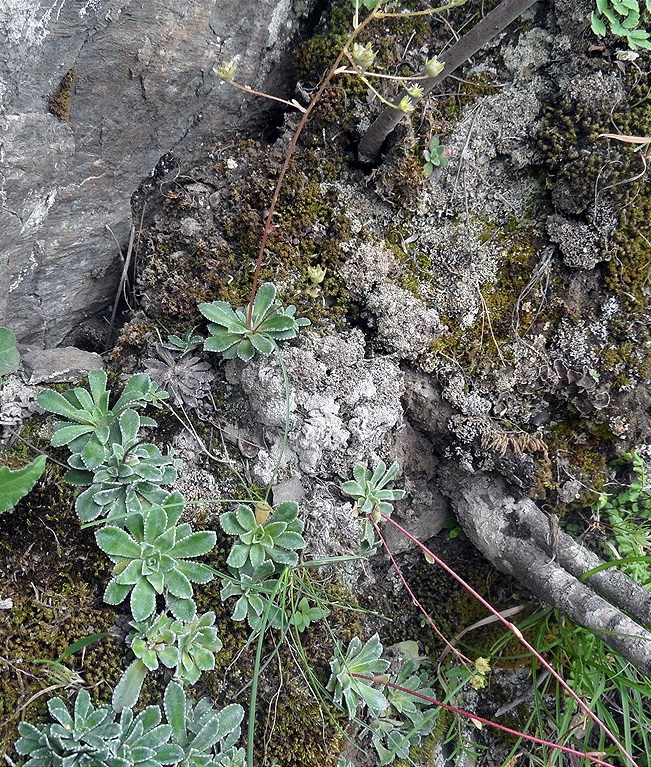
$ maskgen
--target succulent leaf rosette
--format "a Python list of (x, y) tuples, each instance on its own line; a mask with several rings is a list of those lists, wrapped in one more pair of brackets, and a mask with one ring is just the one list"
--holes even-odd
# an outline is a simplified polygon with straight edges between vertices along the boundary
[(215, 545), (216, 535), (213, 531), (193, 532), (189, 524), (177, 524), (183, 510), (183, 498), (177, 493), (169, 495), (162, 504), (149, 508), (145, 516), (140, 514), (132, 515), (126, 522), (127, 531), (110, 524), (95, 533), (97, 544), (114, 562), (113, 576), (104, 593), (104, 599), (108, 604), (117, 605), (129, 595), (132, 615), (136, 621), (143, 622), (155, 612), (157, 595), (165, 595), (172, 613), (179, 620), (191, 621), (196, 615), (192, 583), (208, 583), (213, 577), (212, 569), (190, 559), (210, 552)]
[(136, 704), (144, 681), (148, 673), (158, 670), (160, 664), (170, 669), (174, 669), (174, 677), (183, 683), (196, 684), (202, 672), (215, 669), (215, 654), (219, 652), (223, 645), (214, 626), (215, 612), (208, 612), (189, 621), (180, 621), (163, 614), (142, 623), (131, 623), (134, 630), (127, 638), (135, 659), (124, 672), (114, 691), (112, 702), (115, 709), (131, 708)]
[(248, 321), (248, 310), (245, 306), (234, 310), (228, 302), (220, 301), (198, 304), (199, 310), (209, 321), (208, 329), (211, 335), (204, 343), (204, 350), (218, 352), (226, 359), (238, 358), (244, 361), (250, 361), (257, 352), (267, 356), (277, 349), (277, 342), (296, 337), (300, 327), (311, 324), (307, 318), (295, 318), (296, 308), (292, 305), (284, 308), (276, 298), (276, 287), (271, 283), (264, 283), (257, 291), (253, 305), (250, 325)]
[(78, 692), (72, 714), (61, 698), (53, 698), (48, 703), (49, 713), (54, 722), (34, 725), (24, 722), (19, 725), (20, 738), (16, 743), (16, 751), (22, 756), (30, 757), (24, 764), (30, 767), (160, 767), (177, 764), (184, 758), (183, 747), (171, 741), (173, 729), (170, 725), (162, 723), (162, 715), (159, 706), (149, 706), (135, 717), (131, 709), (125, 709), (117, 722), (115, 711), (108, 705), (94, 706), (87, 691), (83, 689)]
[(399, 471), (399, 464), (395, 461), (388, 469), (384, 461), (380, 460), (374, 470), (372, 471), (362, 464), (357, 464), (353, 470), (354, 480), (344, 482), (341, 486), (341, 490), (356, 501), (357, 508), (360, 513), (371, 515), (376, 522), (381, 518), (379, 513), (383, 513), (389, 516), (393, 510), (393, 505), (391, 501), (403, 499), (405, 490), (386, 490), (386, 485), (394, 479)]
[(208, 612), (188, 622), (176, 620), (166, 615), (161, 615), (149, 626), (141, 624), (133, 624), (136, 631), (131, 642), (131, 647), (134, 654), (151, 671), (156, 670), (161, 663), (168, 668), (176, 669), (175, 676), (184, 683), (193, 684), (197, 682), (202, 672), (215, 668), (215, 655), (223, 646), (215, 626), (215, 612)]
[(168, 721), (172, 727), (172, 741), (182, 749), (184, 755), (178, 767), (234, 767), (240, 764), (244, 767), (244, 750), (234, 748), (240, 736), (240, 726), (245, 712), (240, 704), (231, 704), (218, 711), (212, 705), (208, 698), (204, 698), (194, 705), (187, 699), (182, 686), (172, 682), (167, 686), (164, 697), (164, 708)]
[[(111, 424), (127, 409), (141, 408), (148, 404), (159, 406), (168, 395), (158, 390), (146, 374), (136, 374), (129, 378), (120, 396), (113, 406), (109, 407), (110, 393), (107, 388), (107, 375), (102, 369), (88, 373), (89, 391), (80, 387), (61, 393), (45, 389), (38, 396), (38, 403), (43, 409), (67, 419), (55, 423), (51, 442), (53, 446), (68, 445), (71, 452), (81, 454), (85, 470), (92, 470), (100, 466), (104, 458), (104, 447), (108, 444), (111, 433)], [(147, 417), (141, 417), (141, 426), (156, 426), (156, 421)]]
[(239, 505), (235, 511), (223, 513), (220, 517), (220, 523), (225, 532), (239, 537), (240, 541), (233, 546), (227, 560), (229, 566), (237, 570), (247, 567), (254, 569), (259, 568), (267, 559), (282, 565), (295, 566), (298, 562), (298, 550), (304, 548), (306, 543), (301, 534), (305, 525), (298, 517), (298, 504), (289, 501), (280, 504), (274, 509), (272, 514), (262, 522), (249, 506)]
[(130, 514), (140, 512), (143, 508), (155, 503), (159, 503), (169, 494), (160, 486), (171, 485), (176, 480), (179, 461), (171, 455), (163, 455), (157, 446), (139, 441), (139, 432), (144, 420), (135, 410), (125, 409), (111, 426), (109, 439), (102, 449), (103, 455), (100, 465), (89, 471), (82, 453), (73, 453), (67, 461), (72, 468), (66, 474), (66, 480), (75, 485), (91, 485), (77, 497), (75, 508), (80, 519), (86, 522), (105, 516), (108, 521), (122, 520)]
[(208, 699), (204, 698), (194, 705), (188, 700), (181, 685), (171, 681), (165, 690), (163, 706), (149, 706), (135, 716), (131, 708), (124, 708), (119, 715), (108, 705), (93, 706), (87, 689), (78, 692), (72, 713), (61, 698), (51, 699), (48, 703), (51, 722), (33, 725), (25, 722), (19, 724), (20, 737), (15, 746), (19, 755), (28, 758), (24, 765), (31, 767), (161, 767), (168, 765), (187, 767), (244, 767), (244, 749), (236, 749), (235, 745), (240, 736), (240, 727), (244, 712), (239, 704), (231, 704), (217, 711)]
[(266, 617), (267, 624), (274, 628), (283, 628), (286, 623), (286, 615), (275, 602), (271, 602), (272, 594), (276, 591), (277, 580), (273, 579), (276, 567), (271, 560), (266, 560), (261, 566), (249, 572), (232, 570), (233, 578), (222, 580), (223, 587), (220, 593), (222, 601), (234, 596), (238, 597), (231, 616), (234, 621), (242, 621), (246, 619), (252, 629), (257, 630), (261, 627)]
[(383, 693), (372, 686), (373, 682), (353, 676), (357, 674), (373, 677), (379, 677), (388, 669), (389, 662), (381, 658), (383, 647), (376, 633), (364, 645), (357, 636), (352, 639), (345, 654), (330, 660), (332, 673), (326, 689), (332, 693), (335, 703), (346, 708), (349, 718), (354, 720), (358, 705), (366, 706), (372, 716), (377, 717), (389, 707), (389, 702)]

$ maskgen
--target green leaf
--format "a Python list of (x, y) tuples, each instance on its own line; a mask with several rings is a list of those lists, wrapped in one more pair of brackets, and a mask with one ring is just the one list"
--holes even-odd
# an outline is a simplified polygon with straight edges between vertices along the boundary
[(207, 566), (197, 562), (184, 560), (177, 563), (177, 569), (184, 574), (189, 581), (193, 583), (208, 583), (213, 579), (214, 575), (211, 569)]
[(135, 444), (141, 424), (140, 417), (136, 411), (132, 409), (125, 409), (120, 415), (118, 421), (123, 437), (123, 444)]
[(215, 334), (204, 341), (204, 349), (208, 351), (224, 353), (230, 349), (241, 341), (242, 336), (238, 334), (226, 332), (222, 332), (216, 325), (211, 325), (208, 329)]
[(106, 458), (105, 448), (97, 437), (97, 429), (93, 432), (79, 455), (87, 469), (94, 470), (101, 466)]
[(196, 617), (196, 605), (193, 599), (176, 599), (170, 603), (170, 609), (174, 617), (181, 621), (190, 622)]
[(291, 566), (295, 566), (298, 562), (298, 554), (292, 551), (276, 547), (269, 550), (268, 555), (272, 560), (280, 564)]
[(123, 530), (114, 526), (106, 526), (95, 533), (96, 542), (101, 549), (110, 556), (121, 557), (133, 559), (137, 559), (140, 555), (140, 546)]
[(54, 430), (51, 440), (51, 444), (56, 447), (65, 445), (82, 435), (92, 433), (93, 427), (89, 425), (73, 424), (75, 425), (62, 425)]
[(156, 593), (153, 587), (145, 578), (141, 578), (131, 591), (130, 604), (131, 611), (133, 616), (136, 621), (143, 621), (150, 617), (155, 611), (156, 599)]
[[(281, 313), (278, 313), (271, 316), (264, 321), (260, 327), (260, 331), (271, 334), (284, 333), (295, 330), (295, 322), (294, 318)], [(292, 335), (296, 335), (295, 331)]]
[(252, 319), (254, 328), (261, 323), (273, 305), (276, 298), (276, 286), (272, 283), (265, 283), (258, 288), (253, 305)]
[(212, 322), (227, 328), (240, 326), (239, 321), (235, 313), (229, 304), (223, 301), (216, 301), (209, 303), (202, 303), (198, 304), (198, 308), (202, 315)]
[(168, 521), (167, 514), (164, 508), (160, 506), (155, 506), (150, 509), (145, 518), (144, 531), (144, 538), (148, 543), (152, 543), (168, 530)]
[(186, 745), (187, 739), (186, 710), (186, 697), (182, 686), (174, 682), (170, 682), (165, 689), (163, 704), (167, 721), (172, 728), (173, 738), (175, 742), (183, 747)]
[(237, 544), (233, 546), (227, 560), (227, 565), (235, 569), (239, 569), (242, 568), (248, 559), (249, 548), (243, 544)]
[(249, 338), (243, 338), (237, 346), (237, 357), (243, 361), (250, 361), (253, 357), (255, 353), (255, 349), (252, 343)]
[(37, 397), (37, 402), (41, 408), (82, 424), (92, 424), (89, 418), (79, 409), (74, 406), (60, 393), (50, 390), (44, 390), (39, 393)]
[(299, 534), (291, 531), (287, 531), (275, 537), (274, 542), (277, 545), (287, 549), (300, 549), (306, 547), (306, 540)]
[(194, 533), (182, 539), (168, 551), (169, 555), (178, 558), (184, 558), (204, 555), (213, 549), (216, 543), (216, 533), (213, 531), (203, 531)]
[(276, 348), (275, 342), (261, 333), (255, 333), (250, 336), (250, 341), (255, 350), (264, 355), (267, 356), (273, 352)]
[(106, 603), (112, 605), (117, 605), (124, 601), (124, 600), (132, 588), (128, 585), (118, 584), (115, 580), (111, 580), (107, 586), (104, 593), (103, 598)]
[(145, 678), (149, 671), (141, 659), (136, 659), (130, 665), (123, 674), (114, 690), (112, 697), (112, 706), (117, 711), (121, 711), (125, 708), (130, 709), (136, 704)]
[[(235, 512), (225, 512), (219, 516), (219, 521), (222, 528), (227, 534), (238, 536), (246, 532), (248, 528), (243, 527), (238, 521)], [(255, 522), (252, 512), (251, 516)]]
[(0, 513), (4, 512), (16, 505), (20, 499), (31, 491), (44, 471), (47, 459), (45, 455), (41, 455), (22, 469), (12, 470), (5, 466), (0, 466)]
[[(48, 701), (48, 709), (51, 716), (67, 728), (72, 727), (74, 723), (74, 721), (61, 698), (55, 698)], [(79, 695), (85, 694), (82, 696), (81, 707), (84, 707), (84, 704), (88, 705), (90, 702), (88, 691), (81, 689)]]
[(91, 644), (113, 635), (109, 632), (99, 632), (79, 639), (63, 651), (57, 659), (57, 662), (61, 662), (78, 651), (85, 648)]
[(14, 372), (17, 370), (20, 364), (20, 355), (16, 347), (16, 342), (15, 334), (7, 328), (0, 327), (0, 377), (6, 374)]
[(165, 574), (165, 585), (172, 595), (180, 599), (191, 599), (193, 594), (193, 589), (188, 579), (178, 570), (171, 570)]

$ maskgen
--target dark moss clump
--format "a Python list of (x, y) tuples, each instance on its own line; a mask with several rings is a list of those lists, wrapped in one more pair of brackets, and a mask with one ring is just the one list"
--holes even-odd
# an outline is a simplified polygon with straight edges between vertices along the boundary
[[(571, 503), (554, 503), (555, 513), (562, 515), (578, 505), (584, 506), (594, 504), (597, 494), (603, 489), (607, 478), (607, 455), (604, 447), (612, 438), (612, 434), (604, 434), (596, 421), (579, 416), (572, 423), (561, 419), (545, 431), (544, 439), (553, 455), (568, 466), (573, 478), (579, 481), (582, 487), (579, 497)], [(539, 480), (542, 494), (533, 497), (543, 497), (550, 501), (557, 499), (557, 492), (570, 477), (564, 473), (560, 475), (552, 464), (552, 460), (548, 458), (539, 465)]]
[(332, 717), (337, 722), (337, 713), (317, 701), (307, 688), (306, 680), (294, 669), (290, 677), (275, 691), (279, 694), (264, 700), (256, 736), (256, 747), (262, 764), (280, 764), (289, 767), (334, 767), (345, 743), (342, 727), (333, 727)]
[(651, 134), (651, 104), (648, 95), (651, 84), (650, 52), (641, 52), (639, 66), (628, 70), (624, 83), (626, 97), (615, 106), (616, 111), (561, 94), (553, 96), (544, 108), (545, 119), (538, 137), (538, 145), (545, 157), (546, 168), (550, 173), (550, 183), (564, 188), (560, 202), (589, 222), (593, 221), (595, 208), (595, 189), (600, 196), (611, 199), (618, 218), (617, 226), (610, 242), (604, 244), (604, 255), (608, 260), (604, 267), (604, 284), (629, 310), (646, 313), (650, 280), (648, 265), (651, 254), (651, 190), (648, 174), (643, 173), (644, 165), (634, 145), (599, 137), (603, 132), (644, 137)]
[(79, 684), (85, 684), (96, 701), (107, 701), (119, 676), (124, 652), (123, 644), (115, 638), (107, 637), (66, 659), (64, 664), (80, 681), (60, 684), (44, 694), (42, 690), (59, 682), (50, 673), (52, 667), (35, 661), (54, 661), (73, 643), (92, 634), (110, 631), (117, 619), (115, 611), (103, 606), (101, 594), (109, 576), (109, 563), (97, 547), (91, 530), (81, 530), (73, 508), (73, 498), (59, 467), (49, 463), (45, 473), (33, 491), (20, 502), (16, 508), (0, 516), (2, 599), (11, 599), (13, 607), (0, 611), (0, 633), (3, 637), (0, 662), (0, 750), (9, 750), (17, 735), (17, 724), (22, 715), (35, 722), (45, 714), (45, 701), (54, 695), (68, 697)]
[[(399, 563), (406, 580), (417, 598), (445, 636), (453, 637), (462, 629), (485, 617), (486, 609), (454, 579), (439, 567), (428, 563), (420, 552), (411, 552), (399, 558)], [(511, 596), (518, 585), (506, 576), (496, 574), (494, 568), (475, 551), (469, 541), (458, 538), (450, 539), (446, 530), (426, 543), (430, 549), (479, 593), (494, 604)], [(406, 600), (402, 588), (395, 594), (388, 589), (383, 592), (381, 605), (370, 603), (364, 607), (377, 609), (389, 619), (378, 628), (385, 647), (407, 639), (419, 641), (431, 658), (437, 658), (444, 646), (417, 608)], [(477, 655), (484, 654), (496, 636), (492, 627), (482, 631), (473, 632), (471, 642)]]
[[(213, 168), (194, 169), (190, 174), (194, 183), (178, 186), (165, 196), (165, 222), (146, 232), (142, 271), (139, 280), (142, 307), (148, 317), (171, 333), (203, 322), (196, 305), (203, 301), (224, 300), (238, 307), (248, 303), (266, 215), (284, 156), (281, 146), (268, 147), (253, 141), (242, 141), (233, 146), (216, 148)], [(337, 169), (317, 149), (299, 149), (281, 191), (260, 275), (260, 282), (274, 281), (285, 304), (293, 303), (315, 323), (324, 320), (340, 322), (347, 311), (347, 291), (336, 271), (344, 255), (340, 246), (350, 237), (350, 225), (338, 202), (337, 192), (329, 183)], [(312, 266), (325, 269), (325, 278), (316, 288), (309, 271)], [(189, 220), (197, 233), (187, 230)]]
[(46, 106), (47, 110), (63, 122), (69, 122), (70, 116), (72, 97), (76, 76), (76, 70), (72, 67), (64, 76), (61, 80), (57, 91), (48, 98)]

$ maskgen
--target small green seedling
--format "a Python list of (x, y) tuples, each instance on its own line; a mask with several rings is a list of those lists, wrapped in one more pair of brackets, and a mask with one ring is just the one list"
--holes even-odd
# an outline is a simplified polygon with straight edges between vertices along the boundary
[(200, 335), (194, 333), (195, 328), (191, 328), (183, 336), (173, 335), (169, 335), (167, 340), (161, 344), (164, 348), (179, 353), (183, 356), (199, 347), (205, 339)]
[(425, 164), (423, 168), (423, 174), (427, 179), (431, 176), (435, 167), (445, 168), (449, 161), (446, 155), (446, 147), (440, 144), (439, 136), (434, 136), (430, 139), (428, 148), (424, 150), (423, 155), (425, 160)]
[(313, 623), (323, 619), (328, 614), (325, 610), (318, 606), (311, 606), (307, 598), (303, 596), (295, 606), (295, 609), (290, 618), (289, 623), (293, 626), (301, 633)]
[(357, 510), (361, 513), (371, 515), (376, 522), (380, 520), (380, 513), (390, 515), (394, 509), (391, 501), (400, 500), (405, 496), (405, 490), (386, 490), (386, 485), (394, 479), (399, 471), (399, 464), (395, 461), (388, 469), (384, 461), (380, 460), (373, 472), (363, 464), (357, 464), (353, 470), (354, 480), (348, 481), (341, 485), (341, 490), (356, 501)]

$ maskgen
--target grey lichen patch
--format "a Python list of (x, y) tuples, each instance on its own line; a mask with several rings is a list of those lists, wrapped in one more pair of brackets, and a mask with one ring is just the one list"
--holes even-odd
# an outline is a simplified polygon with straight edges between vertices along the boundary
[(429, 309), (408, 291), (390, 283), (386, 283), (377, 287), (370, 295), (365, 307), (370, 315), (370, 323), (376, 333), (376, 342), (383, 351), (396, 354), (403, 360), (414, 360), (434, 342), (440, 333), (441, 328), (438, 313), (433, 309)]
[[(231, 366), (231, 381), (238, 375), (247, 404), (247, 421), (262, 426), (261, 449), (252, 461), (252, 477), (263, 485), (269, 482), (278, 469), (284, 476), (295, 467), (303, 474), (347, 477), (356, 462), (372, 455), (390, 441), (392, 432), (400, 426), (402, 415), (400, 400), (403, 390), (402, 376), (396, 362), (387, 358), (366, 359), (362, 333), (353, 331), (345, 335), (319, 337), (314, 334), (304, 334), (296, 347), (286, 350), (283, 355), (290, 382), (289, 401), (286, 397), (281, 368), (275, 359), (255, 360), (246, 366)], [(285, 418), (289, 417), (288, 440), (284, 442)]]
[(564, 262), (569, 268), (592, 269), (599, 263), (607, 258), (602, 249), (599, 234), (594, 227), (587, 223), (578, 221), (572, 221), (555, 213), (547, 219), (547, 230), (551, 240), (557, 244), (563, 256)]

